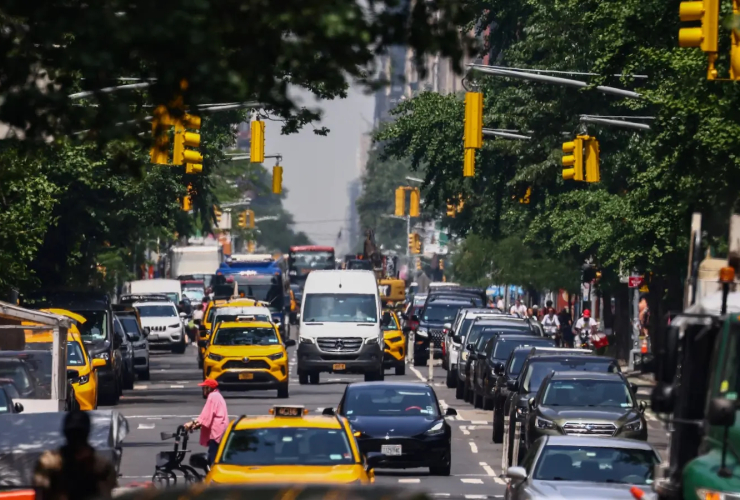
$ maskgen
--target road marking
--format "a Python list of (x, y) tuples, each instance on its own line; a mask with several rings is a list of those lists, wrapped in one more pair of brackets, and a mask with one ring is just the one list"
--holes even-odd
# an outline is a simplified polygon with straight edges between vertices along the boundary
[(487, 421), (472, 421), (471, 423), (474, 425), (486, 425), (490, 423)]
[(139, 424), (137, 428), (138, 429), (154, 429), (156, 425), (152, 424)]
[(461, 482), (468, 484), (483, 484), (483, 480), (478, 478), (460, 478)]
[(486, 499), (489, 497), (486, 495), (480, 495), (470, 494), (466, 494), (465, 497), (467, 499)]
[(409, 366), (409, 368), (422, 382), (426, 382), (427, 380), (415, 367), (411, 366)]
[(469, 443), (471, 450), (472, 453), (478, 453), (478, 449), (476, 444), (472, 441), (469, 442)]
[(136, 390), (145, 390), (149, 388), (149, 386), (145, 385), (134, 385), (133, 389)]
[(162, 418), (160, 417), (151, 417), (147, 418), (147, 420), (162, 420)]
[(426, 495), (433, 497), (449, 497), (452, 495), (449, 493), (429, 493)]
[(456, 419), (460, 421), (464, 420), (461, 415), (457, 414), (459, 415), (456, 415)]
[(469, 435), (471, 433), (467, 430), (466, 426), (460, 426), (460, 428), (461, 432), (465, 435)]
[(398, 481), (400, 483), (419, 483), (421, 479), (417, 478), (399, 478)]
[(175, 389), (181, 389), (185, 387), (182, 385), (170, 385), (170, 388)]
[[(123, 415), (125, 418), (130, 419), (138, 418), (147, 419), (162, 419), (166, 418), (185, 419), (190, 419), (195, 418), (199, 416), (198, 414), (192, 414), (188, 415), (135, 415), (131, 416), (127, 415)], [(228, 415), (229, 418), (235, 418), (240, 415)]]
[(489, 476), (495, 477), (496, 475), (493, 469), (485, 462), (480, 462), (479, 464), (485, 471)]
[(442, 408), (442, 409), (446, 409), (448, 406), (445, 400), (440, 399), (439, 402), (439, 403)]

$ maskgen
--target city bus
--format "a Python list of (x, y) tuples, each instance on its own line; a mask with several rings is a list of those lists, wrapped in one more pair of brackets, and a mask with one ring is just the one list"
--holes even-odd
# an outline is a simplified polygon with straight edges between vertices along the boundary
[(288, 265), (289, 267), (289, 274), (291, 283), (296, 284), (302, 287), (305, 283), (306, 277), (311, 271), (318, 270), (328, 270), (335, 269), (335, 251), (333, 247), (325, 246), (294, 246), (289, 249)]

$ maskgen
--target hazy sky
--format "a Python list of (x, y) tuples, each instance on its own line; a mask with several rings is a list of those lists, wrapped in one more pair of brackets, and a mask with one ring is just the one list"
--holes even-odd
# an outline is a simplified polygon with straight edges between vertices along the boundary
[[(309, 92), (296, 93), (302, 104), (310, 108), (318, 107), (323, 110), (323, 119), (317, 127), (326, 126), (331, 132), (325, 137), (314, 134), (312, 126), (307, 127), (297, 134), (285, 136), (279, 134), (280, 123), (266, 121), (266, 155), (280, 153), (283, 158), (283, 186), (289, 190), (284, 207), (292, 213), (296, 222), (295, 229), (306, 232), (316, 244), (335, 245), (338, 232), (347, 226), (349, 212), (348, 183), (359, 176), (358, 158), (361, 134), (371, 131), (375, 98), (371, 95), (365, 95), (360, 88), (351, 88), (347, 98), (317, 102)], [(266, 160), (264, 165), (269, 169), (274, 165), (273, 160)]]

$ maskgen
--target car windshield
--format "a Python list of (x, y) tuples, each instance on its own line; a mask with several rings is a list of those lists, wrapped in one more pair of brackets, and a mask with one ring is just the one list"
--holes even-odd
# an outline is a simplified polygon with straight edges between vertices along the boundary
[(394, 331), (399, 330), (401, 329), (399, 324), (395, 315), (391, 314), (390, 315), (390, 319), (391, 317), (389, 324), (382, 327), (384, 332), (385, 331)]
[(482, 331), (479, 335), (473, 348), (473, 352), (482, 352), (484, 349), (488, 341), (493, 337), (499, 333), (497, 330), (491, 329), (487, 329)]
[(496, 344), (490, 355), (490, 359), (494, 360), (504, 360), (508, 359), (510, 354), (518, 347), (527, 346), (555, 347), (554, 341), (546, 339), (537, 339), (536, 337), (532, 337), (532, 339), (500, 339)]
[(506, 371), (510, 376), (515, 377), (519, 374), (523, 366), (525, 361), (529, 355), (530, 351), (528, 348), (527, 350), (517, 351), (511, 357), (507, 366)]
[(303, 316), (305, 322), (322, 322), (375, 323), (378, 319), (378, 305), (376, 296), (372, 294), (320, 294), (306, 294)]
[[(497, 332), (503, 332), (511, 334), (522, 333), (522, 331), (515, 324), (512, 328), (507, 324), (504, 331), (501, 327), (488, 324), (474, 324), (470, 329), (469, 333), (466, 339), (466, 344), (472, 344), (475, 346), (478, 342), (483, 332), (487, 332), (486, 341), (492, 337)], [(526, 328), (525, 332), (529, 332), (528, 327), (524, 327)], [(486, 345), (484, 341), (483, 346)]]
[(86, 319), (86, 322), (78, 325), (78, 327), (82, 340), (90, 342), (103, 341), (108, 339), (108, 313), (105, 311), (86, 311), (74, 310), (73, 312), (82, 316)]
[(455, 334), (460, 336), (464, 339), (467, 334), (470, 327), (474, 321), (474, 319), (472, 318), (465, 318), (467, 319), (463, 319), (459, 328), (459, 331), (456, 331)]
[(293, 252), (289, 255), (293, 266), (300, 271), (306, 271), (305, 274), (309, 271), (317, 269), (334, 269), (335, 265), (334, 253), (327, 251), (304, 251), (299, 252)]
[(429, 322), (451, 322), (457, 314), (460, 308), (464, 307), (466, 305), (455, 303), (453, 304), (430, 304), (425, 307), (422, 316), (422, 321)]
[(413, 299), (413, 305), (415, 306), (419, 306), (423, 305), (426, 301), (427, 297), (427, 295), (415, 295)]
[(11, 399), (20, 399), (21, 397), (14, 383), (10, 380), (6, 380), (4, 381), (0, 381), (0, 385)]
[(120, 316), (119, 319), (126, 333), (132, 340), (136, 341), (140, 340), (141, 331), (140, 333), (139, 323), (136, 318), (131, 316)]
[(199, 288), (197, 289), (194, 288), (190, 289), (183, 289), (183, 298), (187, 297), (191, 302), (201, 302), (205, 295), (204, 289)]
[(71, 341), (67, 343), (67, 366), (85, 366), (86, 364), (81, 345), (75, 341)]
[(277, 345), (279, 342), (275, 329), (270, 327), (237, 327), (218, 329), (214, 338), (213, 345), (230, 346), (269, 345)]
[(287, 427), (235, 430), (229, 434), (219, 463), (243, 466), (305, 465), (316, 466), (350, 465), (356, 463), (346, 435), (342, 429)]
[(548, 406), (606, 407), (631, 408), (635, 406), (627, 384), (620, 380), (616, 381), (598, 380), (551, 380), (546, 388), (543, 397), (542, 404)]
[(438, 405), (431, 389), (423, 387), (416, 388), (410, 387), (359, 387), (351, 387), (347, 392), (346, 398), (343, 405), (344, 413), (347, 417), (358, 416), (391, 416), (395, 417), (408, 416), (424, 416), (435, 417), (439, 415)]
[(533, 479), (547, 481), (570, 481), (625, 484), (634, 485), (651, 485), (653, 481), (654, 466), (660, 461), (653, 450), (618, 448), (611, 448), (606, 445), (597, 447), (579, 446), (561, 446), (549, 445), (544, 448), (534, 469)]
[(536, 392), (539, 388), (545, 377), (554, 371), (582, 371), (606, 373), (612, 372), (611, 363), (603, 361), (594, 357), (593, 359), (584, 359), (578, 360), (574, 359), (558, 361), (538, 361), (530, 364), (523, 382), (523, 389), (528, 392)]
[(172, 305), (137, 305), (136, 307), (139, 313), (142, 318), (157, 317), (177, 317), (178, 315), (176, 308)]

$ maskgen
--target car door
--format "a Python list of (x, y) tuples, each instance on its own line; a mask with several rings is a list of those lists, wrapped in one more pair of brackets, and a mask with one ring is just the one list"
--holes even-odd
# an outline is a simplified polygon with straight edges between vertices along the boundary
[(127, 335), (119, 319), (116, 317), (114, 320), (114, 333), (120, 342), (120, 347), (123, 363), (123, 371), (127, 374), (131, 374), (133, 371), (133, 346)]
[(484, 350), (484, 357), (477, 368), (478, 373), (477, 378), (480, 387), (485, 395), (487, 386), (489, 382), (489, 378), (492, 368), (493, 370), (492, 356), (498, 337), (494, 335), (488, 342)]

